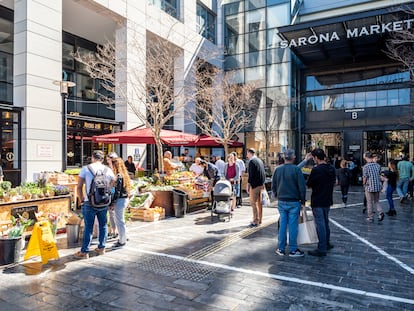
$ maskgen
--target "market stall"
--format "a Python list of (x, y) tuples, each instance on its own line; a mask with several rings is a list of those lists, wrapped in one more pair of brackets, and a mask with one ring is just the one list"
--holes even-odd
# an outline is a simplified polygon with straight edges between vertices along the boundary
[[(130, 199), (130, 209), (131, 219), (135, 220), (154, 221), (162, 219), (169, 216), (181, 217), (186, 213), (197, 209), (204, 208), (209, 204), (210, 198), (210, 193), (208, 190), (209, 181), (204, 177), (195, 178), (192, 172), (183, 171), (159, 178), (160, 176), (155, 175), (155, 179), (143, 178), (135, 179), (133, 188), (138, 189), (137, 193)], [(183, 209), (181, 212), (176, 209)]]

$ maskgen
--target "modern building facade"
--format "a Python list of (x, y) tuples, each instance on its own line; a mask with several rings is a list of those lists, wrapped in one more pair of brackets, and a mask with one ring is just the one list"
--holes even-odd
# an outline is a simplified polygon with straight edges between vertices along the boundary
[[(92, 150), (99, 149), (106, 151), (116, 150), (125, 157), (132, 154), (145, 157), (146, 145), (136, 145), (120, 146), (99, 144), (92, 142), (92, 136), (128, 129), (141, 125), (136, 116), (127, 109), (103, 105), (97, 101), (96, 91), (102, 89), (102, 81), (90, 78), (83, 65), (74, 59), (73, 53), (77, 51), (84, 54), (95, 51), (97, 45), (110, 41), (115, 44), (117, 51), (124, 51), (122, 55), (116, 55), (126, 63), (124, 75), (119, 69), (116, 74), (126, 92), (133, 88), (133, 82), (125, 72), (132, 71), (145, 75), (145, 64), (134, 62), (134, 50), (129, 48), (139, 36), (139, 44), (145, 47), (149, 36), (156, 35), (182, 48), (182, 56), (177, 64), (175, 75), (180, 82), (187, 68), (202, 49), (215, 49), (219, 33), (217, 17), (218, 9), (214, 1), (205, 0), (195, 1), (160, 0), (127, 1), (117, 0), (103, 1), (83, 0), (33, 1), (29, 0), (19, 1), (5, 0), (0, 2), (0, 116), (1, 156), (5, 179), (10, 180), (16, 185), (23, 181), (33, 179), (34, 174), (43, 171), (60, 171), (66, 167), (78, 167), (88, 163)], [(195, 132), (193, 124), (185, 124), (183, 114), (178, 114), (171, 124), (176, 129)], [(66, 81), (72, 81), (75, 86), (65, 88)], [(195, 43), (189, 44), (188, 38), (193, 38)], [(173, 85), (178, 92), (179, 85)]]
[[(182, 56), (175, 72), (176, 81), (181, 81), (191, 63), (205, 51), (215, 50), (224, 61), (214, 64), (236, 72), (236, 83), (255, 83), (257, 90), (253, 95), (259, 106), (254, 122), (239, 135), (245, 146), (254, 147), (269, 166), (276, 165), (279, 153), (289, 146), (303, 155), (309, 148), (322, 147), (331, 158), (337, 155), (361, 159), (362, 151), (370, 150), (382, 155), (382, 164), (405, 155), (414, 156), (413, 125), (404, 118), (413, 112), (413, 92), (410, 73), (385, 55), (385, 44), (394, 32), (413, 28), (413, 16), (405, 10), (412, 1), (400, 0), (345, 0), (341, 1), (321, 0), (199, 0), (195, 1), (173, 0), (90, 0), (22, 1), (0, 0), (0, 128), (2, 165), (6, 178), (15, 184), (32, 179), (34, 174), (43, 171), (59, 171), (64, 167), (78, 167), (87, 163), (92, 149), (117, 150), (124, 157), (131, 154), (146, 157), (147, 146), (135, 145), (120, 146), (97, 144), (91, 140), (92, 136), (129, 129), (141, 124), (131, 111), (100, 105), (94, 91), (102, 88), (102, 81), (90, 78), (83, 66), (74, 59), (72, 52), (88, 53), (107, 40), (114, 42), (117, 49), (127, 52), (122, 56), (128, 69), (145, 75), (145, 66), (136, 66), (134, 50), (128, 48), (136, 34), (141, 35), (143, 47), (151, 36), (156, 35), (182, 48)], [(185, 119), (184, 113), (178, 113), (170, 125), (175, 129), (196, 133), (196, 125)], [(121, 72), (118, 77), (126, 89), (132, 88), (134, 82)], [(76, 84), (66, 89), (59, 88), (66, 80)], [(198, 39), (192, 45), (183, 44), (189, 37)], [(180, 86), (177, 82), (173, 87), (178, 93)]]
[(277, 153), (287, 147), (294, 147), (303, 154), (311, 148), (319, 147), (325, 149), (329, 157), (339, 156), (361, 160), (363, 151), (370, 150), (379, 154), (383, 165), (391, 158), (400, 158), (404, 155), (414, 156), (412, 121), (407, 121), (413, 110), (413, 95), (410, 72), (385, 55), (386, 43), (392, 36), (393, 31), (413, 30), (413, 14), (409, 10), (410, 1), (331, 1), (327, 0), (297, 1), (246, 0), (242, 1), (228, 1), (223, 9), (224, 13), (226, 56), (226, 68), (239, 70), (240, 82), (255, 81), (260, 86), (261, 94), (259, 99), (261, 103), (256, 125), (246, 136), (247, 144), (256, 146), (263, 158), (268, 157), (270, 162), (275, 163)]

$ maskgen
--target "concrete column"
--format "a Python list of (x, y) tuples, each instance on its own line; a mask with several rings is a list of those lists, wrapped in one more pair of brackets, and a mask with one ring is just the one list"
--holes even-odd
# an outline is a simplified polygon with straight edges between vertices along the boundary
[[(145, 7), (140, 6), (134, 7), (139, 4), (133, 2), (128, 2), (127, 10), (128, 14), (127, 18), (123, 24), (117, 30), (115, 35), (116, 55), (117, 66), (116, 73), (116, 94), (122, 98), (117, 98), (116, 120), (121, 121), (125, 123), (124, 130), (128, 130), (144, 124), (136, 115), (131, 108), (131, 104), (145, 114), (145, 103), (146, 99), (145, 94), (145, 89), (142, 82), (145, 81), (146, 63), (145, 57), (142, 57), (142, 53), (146, 48), (146, 33), (145, 24), (141, 21), (145, 21)], [(136, 154), (138, 148), (141, 159), (140, 162), (143, 166), (143, 161), (146, 157), (146, 145), (142, 144), (128, 144), (123, 150), (122, 158), (126, 160), (127, 156)], [(127, 99), (128, 103), (124, 100)]]
[(13, 93), (15, 106), (23, 107), (22, 118), (22, 138), (21, 145), (22, 181), (33, 180), (33, 174), (42, 171), (59, 171), (62, 166), (61, 160), (62, 156), (62, 99), (60, 93), (59, 86), (54, 85), (53, 80), (62, 80), (62, 0), (51, 1), (47, 0), (32, 1), (28, 0), (16, 0), (14, 6), (14, 84)]

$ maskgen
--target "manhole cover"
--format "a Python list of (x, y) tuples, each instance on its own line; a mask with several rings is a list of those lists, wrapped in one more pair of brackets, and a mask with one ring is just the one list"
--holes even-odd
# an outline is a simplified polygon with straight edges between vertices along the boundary
[(194, 262), (190, 262), (162, 256), (145, 255), (140, 258), (140, 260), (138, 263), (138, 269), (145, 271), (163, 275), (165, 276), (169, 276), (195, 281), (200, 281), (204, 279), (208, 276), (212, 274), (216, 269), (208, 267), (204, 265)]

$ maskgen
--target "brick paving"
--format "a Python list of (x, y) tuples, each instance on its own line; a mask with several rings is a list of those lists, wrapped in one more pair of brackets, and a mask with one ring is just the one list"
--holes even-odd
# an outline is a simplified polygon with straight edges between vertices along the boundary
[[(367, 223), (362, 212), (363, 195), (360, 187), (352, 187), (348, 207), (344, 209), (340, 203), (340, 193), (335, 191), (335, 204), (331, 211), (331, 240), (335, 246), (325, 258), (306, 256), (302, 258), (279, 257), (274, 252), (277, 246), (277, 209), (273, 207), (265, 208), (262, 226), (251, 229), (246, 227), (251, 219), (251, 212), (246, 198), (242, 208), (235, 211), (232, 219), (228, 222), (219, 222), (204, 210), (188, 214), (183, 218), (171, 218), (155, 223), (132, 222), (128, 224), (128, 242), (125, 248), (113, 250), (109, 241), (106, 255), (92, 256), (87, 260), (74, 260), (72, 254), (80, 248), (67, 248), (65, 237), (61, 235), (58, 240), (60, 259), (43, 265), (36, 259), (0, 268), (0, 310), (256, 310), (414, 310), (414, 231), (412, 225), (414, 220), (413, 203), (401, 204), (396, 201), (397, 217), (385, 217), (384, 222)], [(313, 249), (315, 245), (300, 246), (305, 251)], [(387, 202), (381, 201), (384, 211), (388, 210)]]

